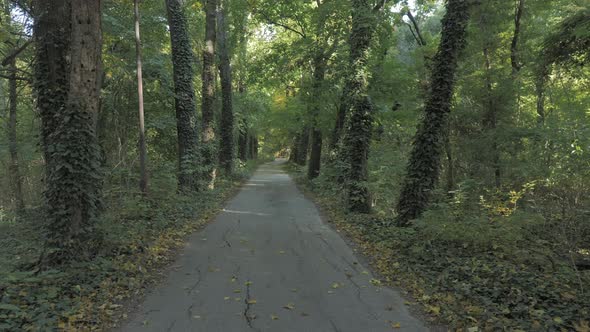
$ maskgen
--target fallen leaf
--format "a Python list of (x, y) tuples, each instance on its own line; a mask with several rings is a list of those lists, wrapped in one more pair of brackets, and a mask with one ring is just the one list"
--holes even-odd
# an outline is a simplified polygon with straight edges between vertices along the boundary
[(247, 304), (256, 304), (257, 302), (257, 300), (253, 299), (248, 299), (247, 302)]
[(283, 306), (284, 309), (293, 310), (294, 310), (295, 306), (293, 303), (288, 303), (287, 305)]
[(392, 323), (391, 326), (396, 329), (397, 329), (401, 328), (401, 324), (398, 322), (394, 323)]
[(247, 286), (252, 285), (252, 282), (250, 281), (246, 281), (248, 282), (245, 282), (246, 287)]
[(279, 318), (277, 315), (273, 314), (271, 314), (271, 320), (278, 320)]

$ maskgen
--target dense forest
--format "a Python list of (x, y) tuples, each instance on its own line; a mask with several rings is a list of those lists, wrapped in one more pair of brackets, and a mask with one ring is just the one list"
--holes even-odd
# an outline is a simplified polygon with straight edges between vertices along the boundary
[(590, 331), (590, 4), (583, 0), (1, 0), (0, 35), (0, 331), (105, 330), (126, 317), (124, 308), (171, 262), (186, 236), (202, 228), (260, 163), (279, 157), (289, 159), (284, 168), (321, 208), (330, 221), (359, 247), (383, 282), (401, 288), (426, 319), (453, 330)]

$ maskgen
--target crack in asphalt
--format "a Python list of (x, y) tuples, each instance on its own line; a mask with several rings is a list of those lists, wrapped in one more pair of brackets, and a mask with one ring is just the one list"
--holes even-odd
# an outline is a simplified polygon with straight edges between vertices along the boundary
[(201, 272), (200, 268), (198, 268), (196, 269), (197, 273), (197, 280), (188, 290), (188, 294), (190, 295), (200, 283), (202, 279), (201, 276)]
[(251, 308), (250, 299), (250, 283), (246, 282), (246, 295), (245, 302), (246, 306), (243, 314), (249, 327), (252, 329), (256, 329), (254, 328), (252, 320), (254, 319), (249, 313)]
[(329, 321), (332, 327), (335, 332), (340, 332), (340, 331), (332, 319), (329, 319)]
[(167, 329), (166, 331), (171, 332), (174, 327), (176, 323), (176, 320), (174, 320)]

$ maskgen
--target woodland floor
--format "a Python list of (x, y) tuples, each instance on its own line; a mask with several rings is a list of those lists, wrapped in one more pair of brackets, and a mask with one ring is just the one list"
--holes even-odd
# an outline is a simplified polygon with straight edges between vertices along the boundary
[(316, 206), (299, 191), (290, 177), (282, 169), (280, 160), (261, 166), (238, 194), (206, 229), (192, 235), (163, 283), (151, 292), (119, 331), (380, 331), (402, 330), (411, 331), (427, 331), (425, 324), (410, 313), (406, 302), (396, 290), (383, 286), (359, 260), (338, 233), (324, 223)]

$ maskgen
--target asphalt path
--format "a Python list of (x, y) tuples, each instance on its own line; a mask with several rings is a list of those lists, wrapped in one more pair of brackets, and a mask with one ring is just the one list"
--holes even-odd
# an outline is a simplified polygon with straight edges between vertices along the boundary
[(323, 222), (316, 206), (301, 193), (291, 179), (281, 168), (281, 160), (261, 166), (210, 225), (200, 232), (193, 234), (164, 281), (147, 295), (145, 299), (119, 331), (200, 331), (206, 332), (261, 331), (327, 332), (428, 331), (426, 325), (418, 318), (412, 315), (398, 291), (380, 285), (338, 233)]

